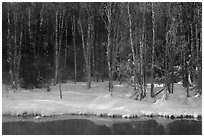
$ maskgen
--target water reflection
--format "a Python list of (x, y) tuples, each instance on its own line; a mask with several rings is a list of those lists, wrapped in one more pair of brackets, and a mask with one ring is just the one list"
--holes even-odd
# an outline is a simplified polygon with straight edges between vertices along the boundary
[(68, 120), (51, 121), (47, 122), (37, 122), (39, 123), (33, 122), (27, 122), (23, 121), (15, 122), (11, 122), (3, 123), (3, 134), (10, 134), (17, 135), (21, 134), (26, 135), (69, 135), (79, 134), (77, 135), (96, 134), (110, 134), (110, 128), (101, 125), (97, 125), (92, 122), (88, 120), (76, 119), (70, 119)]
[(130, 123), (121, 123), (113, 124), (112, 128), (112, 132), (113, 134), (122, 135), (128, 134), (131, 135), (157, 135), (164, 134), (164, 130), (162, 126), (158, 124), (155, 120), (149, 120), (147, 121), (137, 121)]
[(98, 124), (102, 122), (95, 122), (91, 120), (85, 119), (68, 119), (66, 120), (59, 120), (42, 122), (26, 121), (17, 121), (3, 122), (2, 129), (3, 135), (9, 135), (7, 134), (14, 135), (75, 135), (73, 134), (82, 135), (99, 135), (103, 134), (108, 135), (114, 134), (112, 135), (149, 135), (176, 134), (181, 134), (186, 135), (184, 134), (193, 135), (202, 134), (202, 123), (201, 121), (189, 120), (176, 120), (172, 122), (167, 124), (167, 125), (159, 123), (155, 120), (151, 119), (152, 120), (137, 121), (139, 120), (132, 120), (124, 122), (125, 121), (114, 122), (108, 125), (104, 124), (108, 122), (103, 120), (102, 124)]
[(178, 121), (174, 121), (174, 122), (169, 124), (168, 126), (170, 133), (170, 134), (175, 135), (177, 134), (182, 135), (188, 135), (192, 134), (197, 135), (201, 135), (202, 133), (202, 124), (201, 120), (200, 122), (192, 120), (176, 120)]

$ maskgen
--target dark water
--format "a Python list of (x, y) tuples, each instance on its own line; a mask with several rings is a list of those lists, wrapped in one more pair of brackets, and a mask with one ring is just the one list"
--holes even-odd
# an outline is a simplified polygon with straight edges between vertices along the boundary
[(161, 122), (158, 123), (156, 120), (152, 119), (147, 120), (143, 121), (134, 120), (124, 121), (114, 122), (118, 120), (116, 120), (110, 124), (110, 122), (109, 121), (109, 125), (103, 124), (107, 122), (106, 121), (101, 124), (92, 120), (86, 119), (69, 119), (65, 120), (59, 120), (38, 122), (25, 120), (23, 121), (11, 121), (3, 122), (2, 127), (2, 134), (5, 135), (77, 135), (99, 135), (103, 134), (108, 135), (165, 135), (163, 134), (172, 135), (201, 135), (202, 133), (202, 121), (188, 120), (175, 120), (166, 124), (161, 124)]

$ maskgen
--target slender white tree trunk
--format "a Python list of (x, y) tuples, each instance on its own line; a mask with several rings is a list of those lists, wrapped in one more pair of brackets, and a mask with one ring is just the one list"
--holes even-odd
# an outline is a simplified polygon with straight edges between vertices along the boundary
[(136, 74), (137, 70), (137, 66), (136, 53), (134, 47), (132, 33), (132, 23), (130, 10), (129, 3), (127, 5), (128, 13), (129, 27), (130, 42), (131, 46), (132, 53), (133, 57), (134, 67), (133, 73), (134, 71), (134, 92), (136, 92), (136, 82), (137, 78)]
[(152, 3), (152, 20), (153, 28), (152, 26), (153, 39), (152, 37), (153, 41), (152, 48), (152, 52), (151, 56), (152, 54), (151, 61), (151, 95), (153, 98), (155, 93), (154, 92), (154, 61), (155, 47), (155, 16), (154, 7), (154, 3)]
[(79, 19), (78, 22), (80, 28), (82, 40), (82, 44), (84, 57), (85, 61), (86, 74), (87, 82), (87, 87), (88, 89), (91, 88), (91, 79), (90, 72), (91, 74), (90, 69), (90, 44), (89, 40), (90, 42), (90, 37), (91, 29), (90, 18), (88, 22), (89, 22), (88, 25), (88, 30), (87, 34), (88, 32), (87, 44), (85, 44), (85, 40), (84, 33), (81, 21), (81, 19)]
[(76, 56), (77, 58), (76, 53), (76, 33), (75, 20), (75, 16), (73, 16), (73, 20), (72, 31), (73, 38), (74, 52), (74, 56), (75, 70), (75, 74), (74, 72), (75, 76), (75, 85), (77, 81), (77, 60)]
[(8, 60), (7, 60), (9, 64), (9, 68), (10, 80), (9, 84), (13, 89), (13, 83), (14, 79), (13, 72), (13, 58), (12, 47), (11, 43), (12, 37), (10, 28), (11, 28), (10, 12), (10, 5), (9, 5), (7, 14), (8, 18), (8, 25), (7, 40), (8, 49), (7, 52), (8, 56)]
[(58, 9), (56, 9), (55, 14), (55, 24), (56, 22), (55, 27), (55, 79), (54, 84), (55, 86), (58, 82), (58, 63), (59, 65), (58, 58)]

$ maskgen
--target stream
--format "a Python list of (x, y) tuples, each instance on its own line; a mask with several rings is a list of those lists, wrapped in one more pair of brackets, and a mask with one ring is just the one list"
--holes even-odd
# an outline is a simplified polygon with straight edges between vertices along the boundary
[(202, 135), (202, 120), (190, 119), (173, 119), (161, 118), (157, 117), (151, 118), (144, 117), (132, 119), (117, 118), (86, 116), (62, 115), (61, 116), (43, 117), (24, 116), (17, 117), (19, 116), (2, 116), (2, 134), (5, 135)]

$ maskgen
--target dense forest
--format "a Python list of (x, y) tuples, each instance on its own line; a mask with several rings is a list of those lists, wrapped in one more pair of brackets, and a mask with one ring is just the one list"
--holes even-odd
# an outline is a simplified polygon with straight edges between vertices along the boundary
[(189, 90), (195, 88), (201, 95), (202, 85), (202, 3), (185, 3), (181, 2), (167, 3), (141, 3), (111, 2), (105, 3), (93, 2), (85, 3), (81, 2), (39, 3), (22, 3), (18, 2), (6, 3), (2, 4), (2, 74), (3, 84), (9, 85), (11, 89), (15, 90), (20, 87), (29, 89), (34, 88), (49, 88), (50, 85), (55, 85), (67, 82), (69, 79), (75, 82), (87, 82), (87, 88), (91, 88), (91, 81), (109, 81), (109, 89), (110, 93), (114, 92), (114, 85), (116, 82), (125, 83), (133, 87), (135, 99), (142, 100), (146, 95), (146, 89), (147, 83), (151, 83), (151, 97), (153, 98), (159, 93), (154, 93), (154, 83), (164, 83), (165, 87), (160, 92), (164, 91), (167, 100), (167, 94), (173, 93), (173, 84), (182, 81), (184, 87), (186, 87), (187, 95)]

